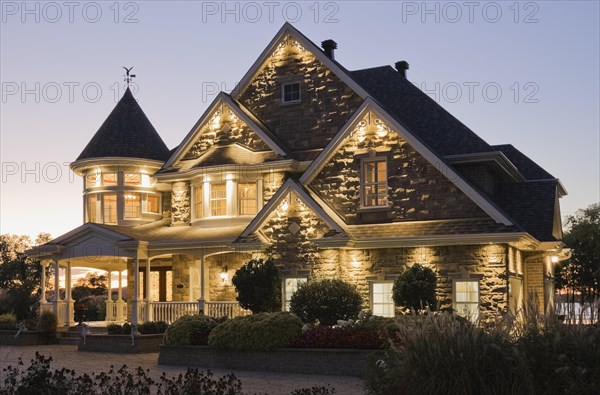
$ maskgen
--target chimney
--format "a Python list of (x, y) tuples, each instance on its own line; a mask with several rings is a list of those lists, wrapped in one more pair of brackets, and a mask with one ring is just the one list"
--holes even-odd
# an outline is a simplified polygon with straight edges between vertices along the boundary
[(334, 60), (334, 50), (337, 49), (337, 44), (334, 40), (330, 39), (324, 41), (322, 41), (321, 46), (322, 47), (324, 52), (330, 59)]
[(406, 78), (406, 70), (410, 69), (409, 68), (409, 66), (408, 62), (403, 60), (403, 61), (396, 62), (395, 65), (396, 70), (404, 77)]

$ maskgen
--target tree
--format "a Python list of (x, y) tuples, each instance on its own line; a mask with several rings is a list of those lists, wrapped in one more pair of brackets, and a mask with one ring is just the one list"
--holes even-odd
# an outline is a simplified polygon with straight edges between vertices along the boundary
[[(0, 287), (4, 292), (3, 310), (11, 311), (15, 313), (18, 319), (34, 318), (37, 303), (39, 298), (37, 294), (39, 292), (42, 269), (40, 262), (25, 255), (25, 251), (32, 247), (31, 239), (27, 236), (21, 236), (8, 234), (0, 235)], [(49, 241), (50, 237), (49, 233), (40, 233), (36, 239), (36, 244), (41, 244)]]
[(582, 304), (592, 301), (600, 296), (600, 203), (591, 205), (585, 209), (578, 210), (575, 215), (567, 217), (566, 224), (567, 229), (563, 236), (563, 242), (572, 249), (572, 257), (562, 265), (557, 268), (556, 275), (556, 289), (562, 289), (566, 288), (580, 295)]
[(404, 306), (417, 311), (421, 310), (426, 306), (433, 310), (436, 310), (437, 303), (435, 291), (437, 282), (436, 276), (433, 270), (420, 264), (415, 264), (400, 275), (394, 283), (392, 292), (394, 302), (398, 305)]
[(281, 276), (279, 270), (271, 257), (265, 261), (262, 259), (252, 259), (237, 270), (232, 280), (238, 294), (237, 299), (242, 307), (246, 309), (250, 309), (253, 313), (277, 311), (281, 310)]

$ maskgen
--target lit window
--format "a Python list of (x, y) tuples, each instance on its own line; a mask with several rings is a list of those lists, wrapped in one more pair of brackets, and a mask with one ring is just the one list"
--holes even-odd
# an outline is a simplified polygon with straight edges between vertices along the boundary
[(102, 223), (101, 212), (101, 202), (97, 194), (87, 195), (87, 221), (89, 222)]
[(102, 185), (107, 186), (113, 185), (117, 185), (117, 174), (115, 173), (102, 173)]
[(160, 201), (159, 197), (160, 196), (147, 194), (145, 197), (146, 202), (145, 211), (146, 212), (150, 213), (154, 213), (156, 214), (160, 212), (160, 206), (159, 208)]
[(467, 281), (463, 280), (454, 280), (454, 309), (456, 313), (474, 322), (476, 322), (479, 316), (479, 282), (470, 280)]
[(87, 174), (85, 180), (85, 187), (87, 188), (96, 187), (101, 185), (101, 178), (100, 173), (90, 173), (92, 174)]
[(124, 218), (139, 218), (141, 214), (141, 195), (138, 193), (126, 193), (124, 197)]
[(193, 187), (194, 212), (194, 218), (198, 219), (203, 217), (203, 189), (201, 185), (200, 185)]
[(374, 159), (364, 159), (362, 162), (362, 176), (361, 181), (362, 203), (364, 207), (375, 207), (386, 206), (388, 202), (387, 191), (387, 163), (385, 158), (376, 158)]
[(239, 183), (238, 186), (238, 195), (239, 215), (253, 215), (257, 213), (257, 209), (256, 183)]
[(210, 204), (211, 202), (211, 216), (225, 216), (227, 213), (227, 208), (226, 183), (215, 183), (211, 185)]
[(125, 173), (124, 176), (124, 184), (127, 185), (141, 185), (141, 174), (139, 173)]
[(282, 99), (283, 103), (291, 103), (300, 101), (300, 83), (292, 83), (288, 84), (284, 84), (282, 87)]
[(296, 292), (301, 285), (307, 282), (307, 278), (301, 277), (294, 278), (286, 278), (284, 281), (284, 298), (283, 296), (284, 304), (284, 311), (290, 311), (290, 303), (292, 295)]
[(371, 282), (371, 307), (373, 315), (385, 317), (395, 317), (395, 312), (394, 303), (392, 297), (393, 282)]
[(117, 223), (117, 195), (113, 193), (109, 194), (104, 194), (102, 198), (103, 198), (104, 223), (115, 224)]

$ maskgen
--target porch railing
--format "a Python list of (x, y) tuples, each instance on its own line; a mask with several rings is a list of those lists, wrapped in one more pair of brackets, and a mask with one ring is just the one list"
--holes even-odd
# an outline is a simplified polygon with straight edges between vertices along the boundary
[(111, 300), (106, 300), (106, 321), (111, 322), (116, 322), (121, 323), (125, 321), (127, 317), (127, 303), (121, 300), (116, 302)]
[[(193, 315), (198, 314), (200, 302), (148, 302), (149, 308), (146, 310), (144, 302), (140, 304), (139, 316), (141, 320), (150, 321), (163, 321), (170, 323), (185, 315)], [(221, 317), (225, 316), (232, 318), (239, 316), (247, 315), (251, 313), (249, 310), (242, 309), (237, 302), (221, 301), (204, 301), (204, 313), (209, 316), (214, 317)]]
[(221, 302), (217, 301), (213, 302), (207, 301), (205, 304), (205, 314), (212, 317), (221, 317), (226, 316), (229, 318), (233, 318), (239, 316), (243, 316), (251, 314), (250, 310), (242, 309), (238, 302)]

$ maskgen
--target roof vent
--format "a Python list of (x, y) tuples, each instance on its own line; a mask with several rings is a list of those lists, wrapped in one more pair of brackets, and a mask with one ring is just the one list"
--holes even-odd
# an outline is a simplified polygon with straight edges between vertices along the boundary
[(322, 41), (321, 46), (322, 47), (324, 52), (330, 59), (334, 60), (334, 50), (337, 49), (337, 44), (334, 40), (330, 39), (324, 41)]
[(408, 62), (403, 60), (403, 61), (396, 62), (395, 65), (396, 70), (404, 77), (406, 78), (406, 70), (410, 69), (409, 68), (409, 66)]

